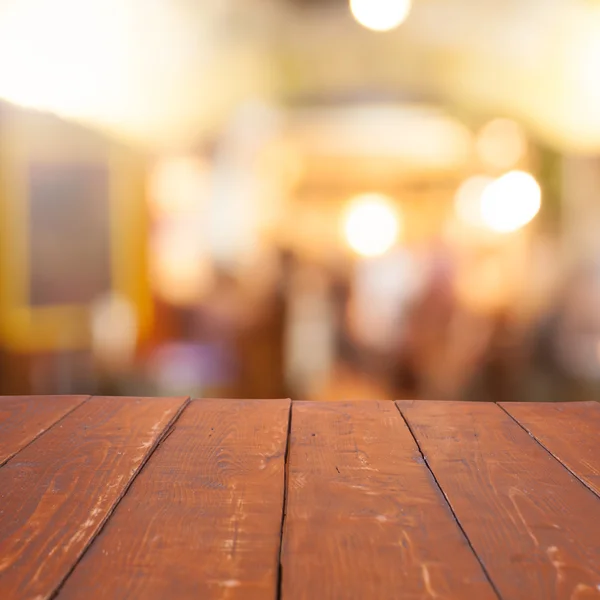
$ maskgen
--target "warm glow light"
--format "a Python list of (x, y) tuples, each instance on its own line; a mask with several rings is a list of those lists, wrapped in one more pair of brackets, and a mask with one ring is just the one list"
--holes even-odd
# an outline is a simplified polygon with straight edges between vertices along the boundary
[(480, 227), (484, 224), (481, 207), (481, 200), (484, 192), (488, 185), (494, 181), (493, 178), (481, 175), (477, 175), (466, 180), (459, 188), (455, 197), (455, 211), (458, 218), (464, 223), (471, 226)]
[(151, 175), (150, 182), (149, 198), (152, 210), (160, 217), (172, 215), (182, 215), (192, 213), (200, 209), (208, 194), (208, 173), (206, 167), (198, 159), (183, 156), (164, 159), (158, 161)]
[(377, 31), (385, 31), (390, 30), (400, 25), (407, 18), (411, 8), (412, 0), (350, 0), (350, 8), (353, 15), (357, 22), (369, 29)]
[(91, 307), (91, 322), (92, 348), (95, 359), (111, 370), (120, 370), (128, 368), (134, 356), (138, 331), (137, 315), (133, 303), (126, 297), (117, 293), (110, 293), (96, 299)]
[(155, 231), (150, 244), (150, 277), (152, 288), (157, 295), (164, 300), (175, 305), (186, 306), (196, 304), (212, 284), (212, 267), (206, 250), (203, 246), (203, 240), (194, 222), (189, 220), (182, 222), (178, 221), (172, 222), (167, 221)]
[(123, 81), (121, 65), (126, 47), (126, 38), (119, 26), (126, 11), (125, 3), (114, 0), (87, 2), (76, 0), (58, 0), (51, 2), (35, 0), (8, 3), (3, 9), (0, 21), (0, 97), (25, 106), (49, 110), (75, 117), (94, 115), (100, 108), (112, 107)]
[[(67, 118), (84, 121), (145, 142), (159, 142), (162, 147), (188, 147), (195, 138), (192, 123), (197, 123), (204, 111), (201, 99), (206, 99), (206, 90), (200, 85), (195, 86), (188, 75), (207, 69), (214, 69), (213, 61), (206, 58), (214, 42), (203, 31), (210, 31), (209, 19), (190, 19), (188, 13), (170, 0), (153, 0), (149, 2), (122, 0), (8, 0), (0, 2), (0, 98), (31, 108), (52, 112)], [(200, 16), (211, 9), (198, 7)], [(218, 99), (208, 103), (219, 104)]]
[(483, 192), (481, 200), (481, 212), (484, 223), (493, 230), (499, 232), (509, 232), (517, 230), (531, 221), (539, 211), (541, 206), (541, 189), (534, 177), (527, 173), (520, 171), (511, 171), (489, 184)]
[(344, 224), (344, 230), (347, 241), (351, 248), (361, 256), (375, 256), (383, 254), (393, 246), (397, 240), (400, 228), (399, 216), (392, 202), (388, 197), (378, 194), (365, 194), (354, 199), (351, 203), (347, 212)]
[(515, 121), (503, 118), (498, 118), (487, 123), (478, 134), (476, 141), (476, 149), (479, 157), (483, 164), (490, 168), (500, 170), (507, 170), (513, 168), (522, 158), (526, 151), (526, 139), (522, 129)]

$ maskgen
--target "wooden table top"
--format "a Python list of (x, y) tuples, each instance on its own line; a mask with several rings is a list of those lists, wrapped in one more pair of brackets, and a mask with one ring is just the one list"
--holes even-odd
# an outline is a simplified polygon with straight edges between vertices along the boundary
[(413, 401), (316, 403), (281, 400), (191, 400), (180, 398), (0, 397), (0, 600), (11, 599), (255, 599), (314, 600), (327, 599), (544, 599), (587, 600), (600, 597), (600, 404), (487, 404)]

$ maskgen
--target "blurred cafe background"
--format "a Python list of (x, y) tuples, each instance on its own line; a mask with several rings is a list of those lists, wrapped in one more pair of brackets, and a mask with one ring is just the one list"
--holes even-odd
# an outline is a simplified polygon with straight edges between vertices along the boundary
[(600, 397), (600, 0), (0, 0), (0, 394), (60, 394), (77, 393), (317, 399), (321, 400), (417, 398), (489, 401), (590, 400)]

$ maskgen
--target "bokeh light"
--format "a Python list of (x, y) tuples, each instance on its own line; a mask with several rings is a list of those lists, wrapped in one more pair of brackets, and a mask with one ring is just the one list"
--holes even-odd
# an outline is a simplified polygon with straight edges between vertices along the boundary
[(511, 119), (501, 118), (490, 120), (480, 131), (476, 139), (476, 150), (480, 160), (487, 167), (494, 170), (507, 170), (515, 167), (526, 153), (527, 144), (525, 135), (520, 125)]
[(399, 215), (391, 199), (381, 194), (367, 194), (356, 197), (350, 204), (344, 222), (344, 233), (349, 246), (358, 254), (365, 257), (382, 255), (396, 243), (400, 230), (400, 222)]
[(119, 101), (119, 88), (123, 87), (123, 72), (128, 65), (124, 25), (128, 9), (126, 3), (115, 0), (82, 2), (75, 0), (59, 0), (49, 3), (38, 0), (4, 3), (0, 25), (0, 97), (22, 105), (55, 112), (66, 116), (79, 118), (96, 116), (106, 109), (112, 109)]
[(114, 371), (128, 369), (134, 357), (138, 332), (138, 326), (136, 308), (130, 300), (125, 296), (116, 292), (109, 292), (95, 300), (91, 307), (91, 325), (92, 351), (95, 359), (104, 366)]
[(213, 283), (213, 273), (208, 254), (203, 242), (203, 238), (194, 221), (189, 219), (185, 221), (166, 221), (154, 231), (150, 246), (150, 277), (152, 288), (158, 297), (177, 306), (188, 306), (198, 302), (211, 287)]
[(533, 176), (523, 171), (511, 171), (489, 184), (483, 192), (481, 200), (481, 212), (484, 223), (491, 229), (498, 232), (511, 232), (523, 227), (533, 219), (539, 211), (541, 206), (541, 188)]
[(357, 22), (369, 29), (377, 31), (387, 31), (399, 26), (408, 16), (412, 4), (411, 0), (350, 0), (350, 8), (353, 15)]
[(457, 191), (455, 198), (455, 212), (460, 221), (470, 226), (480, 227), (484, 225), (481, 207), (481, 202), (484, 191), (495, 179), (482, 175), (476, 175), (464, 181)]
[(163, 159), (157, 162), (150, 178), (149, 202), (153, 212), (159, 216), (174, 215), (193, 212), (198, 209), (208, 194), (209, 177), (207, 168), (197, 159), (182, 156)]

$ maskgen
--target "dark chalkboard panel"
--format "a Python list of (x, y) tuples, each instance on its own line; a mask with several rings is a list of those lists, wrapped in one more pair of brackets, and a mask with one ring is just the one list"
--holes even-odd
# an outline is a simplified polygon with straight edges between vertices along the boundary
[(102, 164), (38, 163), (29, 165), (29, 283), (30, 305), (41, 306), (64, 304), (87, 304), (111, 288), (109, 186), (109, 174), (107, 166)]

